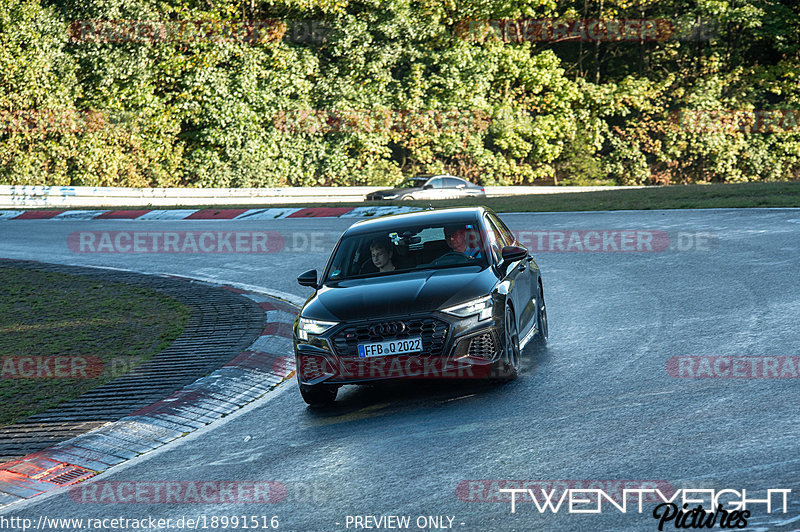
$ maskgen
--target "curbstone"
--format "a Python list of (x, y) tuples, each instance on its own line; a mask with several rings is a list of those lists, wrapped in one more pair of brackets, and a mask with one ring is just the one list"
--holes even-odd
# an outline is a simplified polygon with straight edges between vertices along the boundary
[(379, 207), (324, 207), (249, 209), (157, 209), (135, 210), (61, 210), (57, 211), (41, 210), (0, 210), (0, 220), (103, 220), (158, 221), (203, 220), (271, 220), (289, 218), (299, 218), (342, 217), (347, 218), (370, 217), (411, 212), (422, 210), (422, 207), (398, 206), (381, 206)]
[[(286, 302), (261, 294), (222, 285), (182, 280), (166, 276), (150, 276), (117, 270), (112, 271), (0, 259), (0, 265), (11, 263), (15, 266), (89, 275), (141, 285), (168, 293), (168, 283), (181, 283), (192, 287), (184, 302), (197, 305), (202, 297), (196, 292), (202, 288), (205, 292), (248, 302), (240, 309), (248, 309), (259, 318), (242, 327), (241, 317), (213, 321), (204, 326), (202, 317), (192, 313), (192, 334), (208, 334), (213, 341), (206, 344), (183, 334), (167, 349), (131, 372), (56, 408), (11, 427), (15, 436), (26, 432), (31, 435), (30, 441), (43, 447), (36, 452), (0, 464), (0, 509), (49, 491), (88, 479), (118, 464), (169, 443), (232, 413), (262, 396), (294, 375), (294, 358), (286, 355), (290, 346), (291, 326), (298, 308)], [(181, 386), (171, 391), (167, 382), (121, 396), (119, 389), (129, 390), (149, 374), (148, 370), (161, 372), (180, 363), (185, 353), (196, 354), (204, 345), (218, 351), (220, 344), (237, 345), (237, 340), (231, 341), (229, 331), (235, 326), (249, 345), (240, 346), (229, 356), (211, 357), (205, 364), (193, 365), (195, 372), (184, 369), (172, 373)], [(117, 400), (116, 406), (91, 408), (89, 417), (105, 415), (115, 418), (102, 423), (85, 419), (88, 406), (104, 398)], [(231, 303), (228, 299), (228, 305), (212, 304), (217, 311), (205, 313), (209, 317), (222, 313), (230, 317)], [(150, 397), (157, 391), (162, 391), (161, 399), (143, 406), (135, 406), (137, 400)], [(48, 438), (47, 422), (55, 422), (66, 431)], [(87, 428), (92, 430), (76, 436), (74, 431)], [(4, 447), (0, 429), (0, 453)], [(219, 334), (220, 327), (229, 332)]]

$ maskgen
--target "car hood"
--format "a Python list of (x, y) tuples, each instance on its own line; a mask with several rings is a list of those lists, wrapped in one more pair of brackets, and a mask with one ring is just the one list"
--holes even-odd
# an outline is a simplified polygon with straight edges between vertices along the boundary
[(489, 294), (497, 280), (490, 267), (481, 270), (478, 265), (443, 269), (416, 271), (372, 278), (347, 280), (324, 286), (307, 303), (302, 311), (304, 317), (323, 320), (346, 321), (428, 312), (459, 304)]

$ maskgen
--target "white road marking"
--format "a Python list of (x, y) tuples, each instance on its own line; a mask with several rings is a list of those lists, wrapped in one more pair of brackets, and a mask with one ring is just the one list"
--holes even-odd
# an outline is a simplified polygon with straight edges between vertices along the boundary
[(51, 220), (91, 220), (100, 215), (109, 211), (107, 210), (68, 210), (51, 218)]
[(171, 210), (153, 210), (138, 217), (136, 220), (182, 220), (199, 210), (197, 209), (173, 209)]
[(419, 207), (401, 206), (376, 206), (374, 207), (357, 207), (350, 211), (339, 216), (341, 218), (347, 218), (374, 217), (391, 214), (396, 214), (420, 211), (423, 209)]
[(302, 209), (300, 208), (267, 208), (265, 209), (250, 209), (239, 215), (234, 218), (236, 220), (266, 220), (283, 219)]

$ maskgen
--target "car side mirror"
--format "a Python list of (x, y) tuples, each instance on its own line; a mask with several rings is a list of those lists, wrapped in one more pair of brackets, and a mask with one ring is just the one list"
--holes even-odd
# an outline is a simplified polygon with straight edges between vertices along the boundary
[(429, 184), (427, 184), (423, 186), (423, 189), (427, 190), (428, 189), (432, 189), (433, 187), (433, 185)]
[(298, 284), (302, 286), (306, 286), (314, 288), (318, 288), (317, 279), (317, 270), (313, 269), (305, 272), (298, 276), (297, 279)]
[(501, 251), (502, 262), (500, 266), (501, 270), (508, 266), (511, 263), (521, 260), (527, 256), (528, 252), (527, 248), (516, 246), (504, 246)]

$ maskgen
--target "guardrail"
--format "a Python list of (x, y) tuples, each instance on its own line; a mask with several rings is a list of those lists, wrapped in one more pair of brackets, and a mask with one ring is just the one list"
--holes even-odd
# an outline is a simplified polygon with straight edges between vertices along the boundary
[[(254, 205), (358, 202), (365, 201), (365, 194), (388, 187), (307, 187), (207, 189), (201, 188), (137, 188), (0, 185), (0, 208), (13, 208), (52, 207), (67, 208), (90, 207), (116, 207), (123, 206), (138, 207), (220, 205)], [(488, 186), (484, 188), (489, 197), (515, 195), (561, 193), (638, 188), (644, 187), (589, 186), (577, 187), (543, 186)]]

